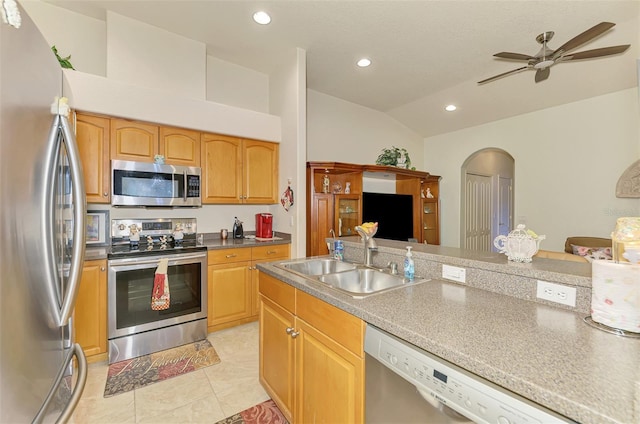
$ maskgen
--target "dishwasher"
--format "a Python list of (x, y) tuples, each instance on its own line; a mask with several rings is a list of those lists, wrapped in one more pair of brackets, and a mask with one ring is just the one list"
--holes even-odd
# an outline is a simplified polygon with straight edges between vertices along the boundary
[(374, 326), (367, 324), (365, 336), (365, 423), (394, 423), (456, 424), (465, 423), (496, 424), (547, 424), (575, 422), (531, 402), (488, 381), (402, 340)]

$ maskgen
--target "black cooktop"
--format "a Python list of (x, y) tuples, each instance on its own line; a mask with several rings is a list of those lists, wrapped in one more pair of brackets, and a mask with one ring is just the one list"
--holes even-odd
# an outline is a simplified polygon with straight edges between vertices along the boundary
[(172, 236), (166, 237), (159, 237), (155, 236), (149, 239), (142, 236), (138, 242), (131, 242), (127, 239), (113, 239), (110, 251), (107, 255), (108, 259), (125, 258), (139, 256), (153, 256), (185, 253), (197, 251), (207, 250), (206, 246), (196, 244), (195, 233), (192, 237), (186, 237), (181, 241), (175, 241)]

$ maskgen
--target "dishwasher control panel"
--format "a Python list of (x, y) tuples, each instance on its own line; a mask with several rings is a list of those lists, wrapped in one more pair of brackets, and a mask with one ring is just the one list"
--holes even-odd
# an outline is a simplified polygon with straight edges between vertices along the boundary
[(421, 349), (407, 343), (371, 325), (367, 325), (365, 339), (365, 352), (415, 386), (422, 397), (434, 406), (445, 405), (477, 423), (492, 424), (536, 424), (575, 423), (570, 420), (500, 387), (478, 376), (472, 374)]

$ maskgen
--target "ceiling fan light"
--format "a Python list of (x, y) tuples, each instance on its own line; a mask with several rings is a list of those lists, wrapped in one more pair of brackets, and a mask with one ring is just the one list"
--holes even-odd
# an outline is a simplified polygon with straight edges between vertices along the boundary
[(535, 70), (536, 69), (544, 69), (554, 64), (554, 60), (544, 60), (540, 62), (534, 65)]
[(271, 19), (270, 15), (266, 12), (262, 11), (258, 11), (253, 14), (253, 20), (257, 23), (262, 25), (266, 25), (270, 23)]

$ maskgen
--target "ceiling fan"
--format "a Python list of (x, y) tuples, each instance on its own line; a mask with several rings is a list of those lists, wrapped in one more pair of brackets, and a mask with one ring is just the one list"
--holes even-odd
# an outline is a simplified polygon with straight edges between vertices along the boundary
[(528, 65), (482, 80), (477, 83), (482, 84), (493, 81), (502, 77), (529, 69), (536, 70), (535, 79), (536, 83), (546, 80), (550, 74), (550, 67), (558, 63), (573, 60), (578, 60), (596, 58), (621, 53), (628, 49), (630, 45), (620, 45), (601, 48), (573, 53), (569, 52), (590, 41), (613, 27), (616, 23), (605, 22), (601, 22), (568, 41), (564, 44), (555, 50), (548, 48), (547, 43), (555, 36), (553, 31), (544, 32), (536, 37), (536, 41), (543, 46), (538, 53), (533, 56), (518, 53), (502, 52), (494, 54), (495, 57), (512, 60), (526, 61)]

